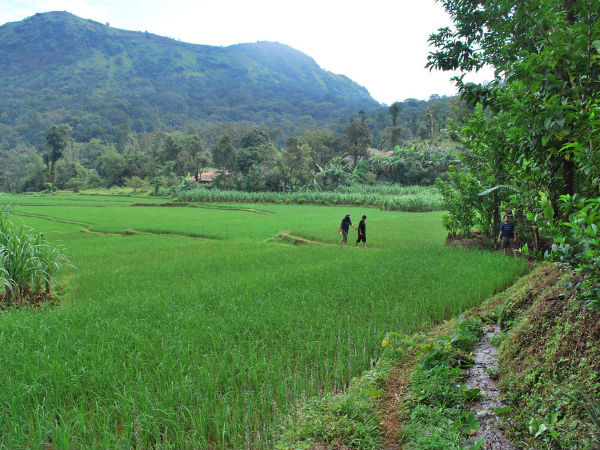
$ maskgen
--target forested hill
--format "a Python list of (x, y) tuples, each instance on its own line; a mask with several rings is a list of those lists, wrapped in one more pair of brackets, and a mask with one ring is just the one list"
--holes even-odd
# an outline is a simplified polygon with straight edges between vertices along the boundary
[(14, 145), (24, 136), (28, 142), (37, 142), (50, 123), (67, 122), (73, 126), (75, 139), (86, 140), (106, 131), (113, 131), (124, 124), (136, 131), (147, 131), (166, 126), (178, 127), (185, 123), (194, 122), (247, 120), (271, 126), (297, 122), (304, 116), (309, 116), (318, 122), (330, 121), (363, 109), (369, 110), (380, 106), (365, 89), (346, 77), (322, 70), (312, 58), (288, 46), (271, 42), (262, 42), (221, 47), (190, 44), (148, 33), (120, 30), (64, 12), (51, 12), (32, 16), (20, 22), (9, 23), (0, 27), (0, 81), (3, 91), (0, 101), (0, 145)]

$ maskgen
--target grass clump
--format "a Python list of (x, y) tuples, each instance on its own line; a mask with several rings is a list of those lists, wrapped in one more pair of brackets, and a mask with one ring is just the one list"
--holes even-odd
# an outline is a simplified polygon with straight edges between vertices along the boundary
[(372, 413), (375, 409), (375, 400), (366, 393), (356, 394), (351, 392), (342, 394), (328, 396), (322, 399), (304, 404), (297, 412), (296, 417), (289, 417), (288, 428), (281, 436), (275, 448), (280, 449), (295, 449), (310, 448), (314, 445), (320, 444), (328, 448), (358, 448), (368, 450), (373, 450), (381, 448), (381, 439), (378, 426), (378, 417)]

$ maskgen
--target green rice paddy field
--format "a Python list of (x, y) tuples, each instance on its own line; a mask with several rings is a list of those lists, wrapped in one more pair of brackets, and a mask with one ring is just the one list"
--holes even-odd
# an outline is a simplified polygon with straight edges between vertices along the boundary
[[(381, 338), (388, 331), (412, 333), (476, 304), (511, 283), (526, 270), (524, 262), (485, 252), (445, 248), (440, 213), (402, 213), (363, 208), (298, 205), (201, 205), (185, 207), (159, 207), (159, 200), (120, 197), (75, 195), (44, 197), (0, 195), (0, 206), (10, 204), (15, 217), (66, 247), (73, 266), (62, 273), (62, 303), (51, 308), (0, 311), (0, 364), (3, 382), (0, 391), (0, 448), (272, 448), (277, 414), (288, 412), (298, 400), (344, 389), (350, 378), (369, 368), (381, 350)], [(355, 232), (351, 230), (351, 246), (337, 247), (339, 221), (350, 212), (356, 225), (362, 213), (367, 215), (368, 249), (354, 249)], [(293, 245), (279, 235), (284, 231), (310, 240), (315, 244)]]

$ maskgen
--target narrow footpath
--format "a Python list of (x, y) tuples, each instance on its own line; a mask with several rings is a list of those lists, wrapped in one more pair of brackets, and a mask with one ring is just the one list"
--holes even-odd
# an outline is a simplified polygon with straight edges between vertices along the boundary
[(499, 420), (494, 410), (505, 407), (500, 398), (500, 392), (489, 373), (495, 371), (497, 367), (496, 348), (492, 345), (491, 340), (500, 330), (498, 325), (484, 327), (484, 334), (481, 340), (473, 352), (474, 360), (473, 366), (470, 370), (465, 383), (469, 389), (480, 388), (482, 398), (475, 406), (474, 413), (480, 424), (480, 429), (474, 439), (485, 439), (484, 450), (515, 450), (498, 427)]

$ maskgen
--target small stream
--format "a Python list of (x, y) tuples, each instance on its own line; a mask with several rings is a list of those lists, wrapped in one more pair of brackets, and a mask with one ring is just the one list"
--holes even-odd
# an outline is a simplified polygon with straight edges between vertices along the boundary
[(497, 367), (496, 349), (491, 343), (491, 338), (500, 331), (499, 325), (484, 327), (484, 334), (481, 340), (473, 352), (474, 364), (470, 370), (465, 383), (469, 389), (480, 388), (482, 397), (476, 405), (474, 413), (480, 424), (480, 429), (475, 439), (485, 439), (484, 450), (515, 450), (499, 429), (497, 425), (499, 421), (493, 410), (507, 406), (500, 401), (500, 392), (486, 369), (495, 371)]

